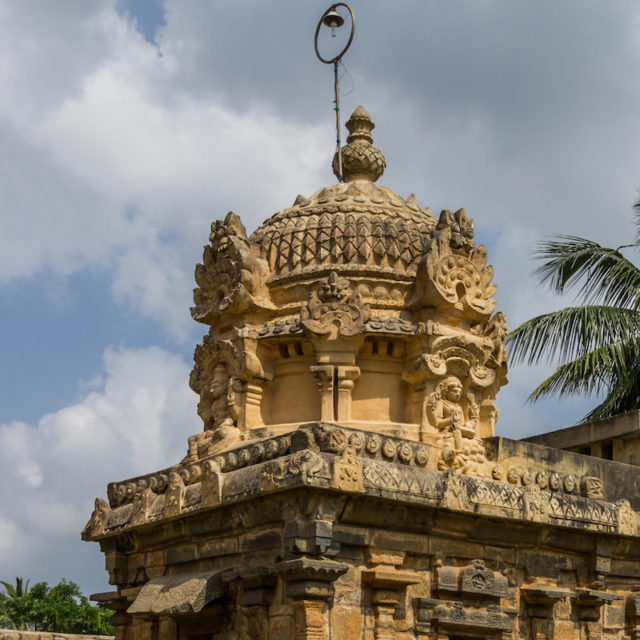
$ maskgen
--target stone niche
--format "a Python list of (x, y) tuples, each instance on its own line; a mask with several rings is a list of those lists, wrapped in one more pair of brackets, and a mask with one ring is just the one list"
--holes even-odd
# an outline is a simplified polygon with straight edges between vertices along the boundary
[(484, 247), (475, 243), (473, 222), (462, 209), (434, 216), (411, 196), (407, 200), (375, 182), (386, 168), (384, 156), (372, 143), (373, 122), (361, 106), (349, 118), (347, 145), (342, 148), (344, 181), (324, 188), (270, 217), (250, 236), (235, 213), (213, 223), (201, 265), (196, 266), (193, 317), (209, 328), (195, 352), (190, 384), (197, 395), (202, 431), (189, 437), (184, 458), (172, 467), (108, 485), (106, 501), (99, 497), (82, 537), (100, 543), (114, 591), (96, 596), (100, 604), (113, 610), (117, 640), (388, 640), (418, 640), (640, 638), (637, 598), (640, 545), (634, 488), (640, 478), (636, 468), (619, 475), (580, 460), (585, 456), (495, 437), (497, 391), (506, 383), (505, 316), (495, 309), (493, 275)]

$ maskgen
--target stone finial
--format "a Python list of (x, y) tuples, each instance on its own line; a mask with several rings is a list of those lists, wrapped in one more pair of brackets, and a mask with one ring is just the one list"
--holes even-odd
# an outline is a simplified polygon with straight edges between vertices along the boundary
[[(351, 182), (357, 180), (366, 180), (374, 182), (383, 174), (386, 164), (383, 154), (372, 144), (373, 140), (371, 132), (375, 126), (368, 113), (362, 106), (358, 106), (346, 123), (349, 134), (347, 138), (347, 145), (341, 147), (343, 176), (344, 182)], [(333, 173), (338, 177), (338, 162), (336, 153), (333, 160)]]

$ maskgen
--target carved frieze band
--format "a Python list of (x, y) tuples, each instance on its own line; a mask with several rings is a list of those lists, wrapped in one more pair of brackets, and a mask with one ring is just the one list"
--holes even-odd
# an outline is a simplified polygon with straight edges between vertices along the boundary
[(109, 503), (98, 499), (90, 522), (84, 532), (85, 538), (96, 538), (122, 529), (177, 516), (184, 513), (230, 503), (250, 496), (304, 484), (361, 494), (393, 497), (400, 500), (405, 496), (413, 502), (417, 500), (436, 507), (473, 512), (483, 512), (558, 525), (631, 535), (638, 534), (638, 516), (626, 500), (616, 504), (577, 494), (579, 482), (543, 483), (541, 474), (510, 470), (507, 481), (468, 476), (451, 470), (442, 472), (427, 466), (433, 449), (427, 445), (322, 423), (312, 423), (289, 434), (237, 447), (202, 462), (177, 466), (160, 473), (110, 485), (108, 491)]

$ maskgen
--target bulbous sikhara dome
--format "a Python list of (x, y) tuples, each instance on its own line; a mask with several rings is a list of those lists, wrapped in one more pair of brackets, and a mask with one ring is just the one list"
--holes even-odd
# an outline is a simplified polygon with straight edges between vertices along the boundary
[(506, 378), (504, 315), (495, 311), (493, 269), (487, 265), (485, 248), (475, 245), (473, 223), (462, 210), (433, 216), (428, 208), (420, 208), (412, 194), (407, 200), (376, 182), (387, 166), (383, 155), (372, 143), (373, 123), (364, 108), (358, 107), (347, 123), (347, 144), (341, 148), (344, 181), (321, 189), (309, 198), (299, 195), (292, 206), (271, 216), (249, 238), (238, 216), (230, 212), (223, 221), (214, 222), (202, 264), (197, 265), (192, 316), (211, 328), (197, 349), (190, 384), (200, 397), (198, 411), (204, 422), (204, 432), (190, 439), (189, 459), (208, 457), (246, 441), (289, 432), (304, 422), (323, 421), (364, 429), (376, 434), (406, 437), (438, 450), (429, 465), (462, 468), (468, 473), (485, 464), (481, 437), (492, 435), (497, 414), (493, 399)]
[[(336, 266), (345, 271), (356, 273), (372, 269), (380, 272), (415, 271), (418, 262), (427, 249), (437, 220), (428, 209), (419, 208), (413, 195), (405, 200), (387, 187), (374, 184), (383, 173), (386, 163), (383, 155), (372, 143), (371, 131), (375, 125), (362, 107), (358, 107), (346, 124), (351, 132), (347, 139), (348, 144), (342, 148), (344, 181), (321, 189), (309, 198), (299, 195), (292, 206), (277, 213), (263, 223), (250, 238), (258, 245), (274, 276), (284, 277), (294, 273), (326, 270), (327, 266)], [(334, 171), (337, 175), (336, 158), (334, 158)]]

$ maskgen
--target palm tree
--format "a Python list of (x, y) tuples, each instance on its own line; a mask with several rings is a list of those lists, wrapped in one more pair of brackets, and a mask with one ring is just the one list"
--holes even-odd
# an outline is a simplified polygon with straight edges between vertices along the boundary
[(0, 598), (9, 598), (13, 599), (27, 595), (29, 592), (29, 579), (25, 582), (23, 578), (15, 577), (15, 586), (4, 581), (0, 581), (0, 585), (4, 587), (5, 592), (0, 594)]
[(30, 625), (28, 612), (30, 607), (27, 596), (30, 592), (29, 587), (29, 580), (24, 581), (24, 579), (16, 577), (15, 582), (15, 586), (5, 581), (0, 581), (0, 585), (4, 588), (4, 592), (0, 592), (0, 626), (7, 628), (12, 628), (18, 630), (28, 630)]
[[(603, 247), (596, 242), (573, 236), (560, 236), (553, 240), (540, 242), (535, 258), (545, 261), (533, 272), (540, 283), (559, 295), (577, 289), (577, 305), (535, 317), (525, 322), (507, 335), (512, 363), (524, 361), (531, 365), (546, 361), (561, 361), (556, 370), (531, 393), (528, 400), (535, 401), (543, 397), (604, 394), (604, 400), (584, 417), (583, 421), (599, 419), (640, 408), (640, 270), (620, 252), (627, 248), (640, 248), (640, 212), (635, 215), (636, 237), (633, 243), (613, 249)], [(634, 207), (640, 209), (640, 201)]]

